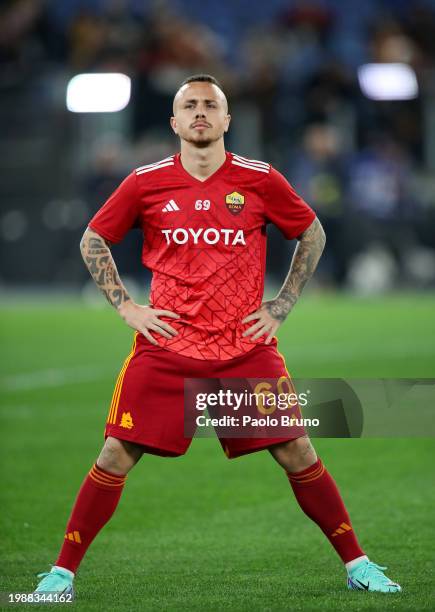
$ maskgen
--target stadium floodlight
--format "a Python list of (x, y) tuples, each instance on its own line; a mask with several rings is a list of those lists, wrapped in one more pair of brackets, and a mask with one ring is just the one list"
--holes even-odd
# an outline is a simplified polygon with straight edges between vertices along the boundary
[(416, 75), (411, 66), (403, 63), (372, 63), (363, 65), (358, 68), (358, 78), (360, 87), (364, 95), (369, 98), (375, 100), (406, 100), (415, 98), (418, 94), (418, 85)]
[(129, 102), (131, 91), (131, 80), (127, 75), (120, 73), (85, 73), (74, 76), (68, 83), (66, 95), (66, 104), (69, 111), (79, 113), (95, 113), (116, 112), (125, 108)]

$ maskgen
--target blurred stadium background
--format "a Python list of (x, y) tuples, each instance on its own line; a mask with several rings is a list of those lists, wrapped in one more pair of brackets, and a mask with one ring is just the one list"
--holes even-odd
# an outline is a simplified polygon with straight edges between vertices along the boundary
[[(322, 286), (371, 293), (400, 288), (426, 289), (435, 287), (435, 1), (368, 0), (362, 3), (336, 0), (203, 2), (198, 0), (147, 1), (141, 0), (18, 0), (2, 2), (0, 9), (0, 103), (1, 237), (2, 241), (0, 281), (4, 288), (28, 285), (79, 289), (87, 280), (87, 273), (77, 254), (78, 241), (88, 219), (131, 168), (171, 155), (178, 147), (168, 127), (173, 95), (182, 78), (204, 70), (217, 76), (229, 96), (233, 121), (226, 147), (249, 157), (272, 161), (315, 209), (326, 228), (329, 243), (315, 282)], [(90, 72), (121, 72), (132, 78), (131, 100), (123, 111), (111, 113), (74, 113), (66, 110), (66, 86), (74, 75)], [(410, 68), (410, 73), (397, 73), (393, 94), (383, 89), (388, 76), (372, 77), (365, 89), (359, 69), (372, 63)], [(135, 278), (144, 278), (137, 260), (138, 235), (118, 250), (119, 267)], [(287, 264), (280, 237), (272, 231), (270, 279), (278, 282)]]
[[(160, 159), (178, 150), (168, 125), (174, 90), (188, 74), (205, 71), (218, 77), (228, 95), (233, 121), (226, 147), (248, 157), (272, 161), (315, 209), (327, 232), (327, 247), (316, 276), (279, 335), (291, 373), (301, 377), (434, 377), (435, 368), (435, 0), (313, 0), (155, 1), (135, 0), (3, 0), (0, 6), (0, 302), (2, 349), (2, 509), (4, 589), (30, 591), (36, 574), (54, 560), (74, 495), (102, 442), (103, 423), (119, 366), (129, 349), (131, 333), (95, 292), (77, 248), (87, 221), (131, 168)], [(392, 564), (392, 577), (406, 584), (401, 600), (348, 597), (338, 562), (313, 527), (292, 504), (281, 476), (264, 453), (227, 463), (215, 441), (200, 439), (187, 456), (172, 463), (149, 457), (129, 477), (130, 484), (118, 514), (93, 546), (80, 575), (82, 609), (128, 609), (266, 610), (433, 609), (431, 531), (433, 440), (318, 440), (315, 445), (342, 487), (356, 525), (376, 562)], [(76, 113), (66, 109), (66, 90), (71, 79), (81, 73), (123, 73), (131, 78), (130, 102), (119, 112)], [(139, 264), (140, 236), (133, 233), (113, 251), (121, 273), (138, 299), (144, 302), (149, 275)], [(270, 293), (282, 282), (289, 260), (289, 245), (270, 227), (267, 288)]]

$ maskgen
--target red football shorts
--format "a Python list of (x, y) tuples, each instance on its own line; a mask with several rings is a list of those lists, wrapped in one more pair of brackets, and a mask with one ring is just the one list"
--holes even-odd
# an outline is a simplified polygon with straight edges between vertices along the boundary
[[(125, 361), (117, 380), (105, 428), (105, 438), (109, 436), (143, 445), (144, 452), (164, 456), (179, 456), (185, 454), (192, 440), (184, 436), (184, 378), (279, 378), (283, 376), (290, 380), (283, 358), (277, 350), (276, 343), (267, 345), (257, 345), (249, 352), (228, 360), (201, 360), (184, 356), (152, 344), (140, 333), (135, 333), (132, 351)], [(274, 444), (294, 439), (301, 436), (278, 438), (220, 438), (220, 442), (228, 458), (233, 458), (269, 447)]]

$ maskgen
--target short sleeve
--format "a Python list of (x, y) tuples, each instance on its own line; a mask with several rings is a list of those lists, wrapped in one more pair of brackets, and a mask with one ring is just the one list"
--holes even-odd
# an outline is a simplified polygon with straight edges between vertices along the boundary
[(266, 180), (265, 207), (264, 213), (267, 221), (272, 223), (279, 228), (285, 237), (290, 240), (300, 236), (311, 224), (314, 220), (316, 216), (314, 212), (310, 207), (295, 191), (281, 173), (271, 167), (269, 175)]
[(120, 242), (125, 236), (130, 229), (137, 225), (139, 218), (139, 201), (136, 183), (136, 176), (133, 171), (123, 181), (94, 216), (88, 224), (90, 228), (108, 240), (114, 243)]

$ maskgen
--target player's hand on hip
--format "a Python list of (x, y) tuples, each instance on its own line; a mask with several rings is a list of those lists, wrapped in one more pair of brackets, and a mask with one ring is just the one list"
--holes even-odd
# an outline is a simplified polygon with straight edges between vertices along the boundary
[(264, 344), (269, 344), (283, 321), (272, 316), (268, 308), (269, 302), (264, 302), (257, 311), (249, 315), (242, 320), (242, 323), (248, 323), (254, 321), (256, 322), (248, 328), (242, 335), (245, 337), (248, 336), (252, 336), (251, 340), (256, 340), (262, 336), (268, 334)]
[(168, 323), (159, 319), (159, 317), (167, 317), (175, 319), (180, 319), (179, 315), (170, 311), (166, 310), (155, 309), (151, 306), (147, 305), (140, 305), (130, 301), (125, 303), (119, 312), (126, 323), (132, 328), (143, 334), (151, 344), (158, 345), (158, 343), (151, 332), (158, 334), (168, 339), (170, 339), (179, 333)]

